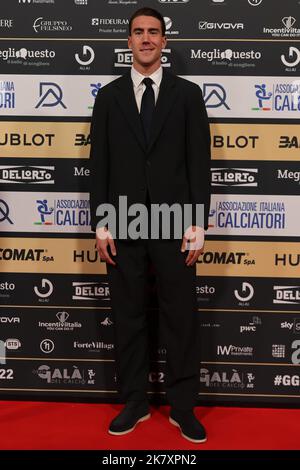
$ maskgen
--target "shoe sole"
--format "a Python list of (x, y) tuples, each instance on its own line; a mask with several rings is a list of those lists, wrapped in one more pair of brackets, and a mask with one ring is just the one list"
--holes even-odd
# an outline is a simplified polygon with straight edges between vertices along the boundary
[(191, 442), (198, 443), (203, 443), (207, 441), (207, 438), (201, 439), (193, 439), (189, 437), (183, 433), (180, 425), (175, 420), (170, 417), (169, 418), (169, 422), (180, 429), (181, 433), (181, 434), (183, 437)]
[(109, 434), (114, 435), (124, 435), (129, 433), (133, 431), (137, 425), (139, 423), (148, 420), (151, 416), (150, 412), (149, 414), (146, 415), (140, 418), (135, 424), (132, 428), (126, 430), (121, 432), (117, 432), (109, 430), (108, 431)]

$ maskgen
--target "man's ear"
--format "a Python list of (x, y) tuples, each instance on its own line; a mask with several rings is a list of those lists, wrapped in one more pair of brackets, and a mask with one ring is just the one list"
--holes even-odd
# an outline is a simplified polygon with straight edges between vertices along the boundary
[(128, 36), (128, 48), (131, 49), (131, 36)]

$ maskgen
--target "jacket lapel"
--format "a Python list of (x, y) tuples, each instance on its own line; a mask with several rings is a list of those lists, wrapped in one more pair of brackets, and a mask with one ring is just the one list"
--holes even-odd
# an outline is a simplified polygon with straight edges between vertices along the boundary
[(178, 91), (175, 85), (175, 77), (167, 72), (163, 68), (163, 75), (161, 83), (158, 97), (157, 102), (155, 107), (155, 111), (152, 120), (152, 124), (150, 140), (149, 146), (147, 150), (150, 151), (153, 145), (157, 139), (160, 133), (164, 123), (168, 115), (177, 96)]
[(116, 98), (125, 118), (128, 122), (139, 143), (144, 151), (146, 151), (146, 147), (144, 135), (140, 117), (136, 103), (131, 76), (129, 72), (124, 75), (120, 81), (116, 85), (117, 89)]

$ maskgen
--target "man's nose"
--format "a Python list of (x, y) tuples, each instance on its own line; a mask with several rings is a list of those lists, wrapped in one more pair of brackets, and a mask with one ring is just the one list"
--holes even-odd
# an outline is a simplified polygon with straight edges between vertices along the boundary
[(143, 35), (142, 40), (143, 38), (143, 42), (150, 42), (150, 36), (148, 32), (144, 32)]

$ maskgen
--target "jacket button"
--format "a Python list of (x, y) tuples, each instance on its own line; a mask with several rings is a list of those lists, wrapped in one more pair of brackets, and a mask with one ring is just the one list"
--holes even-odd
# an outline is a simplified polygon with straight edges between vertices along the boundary
[(147, 160), (146, 163), (149, 168), (151, 165), (151, 164), (150, 160)]

